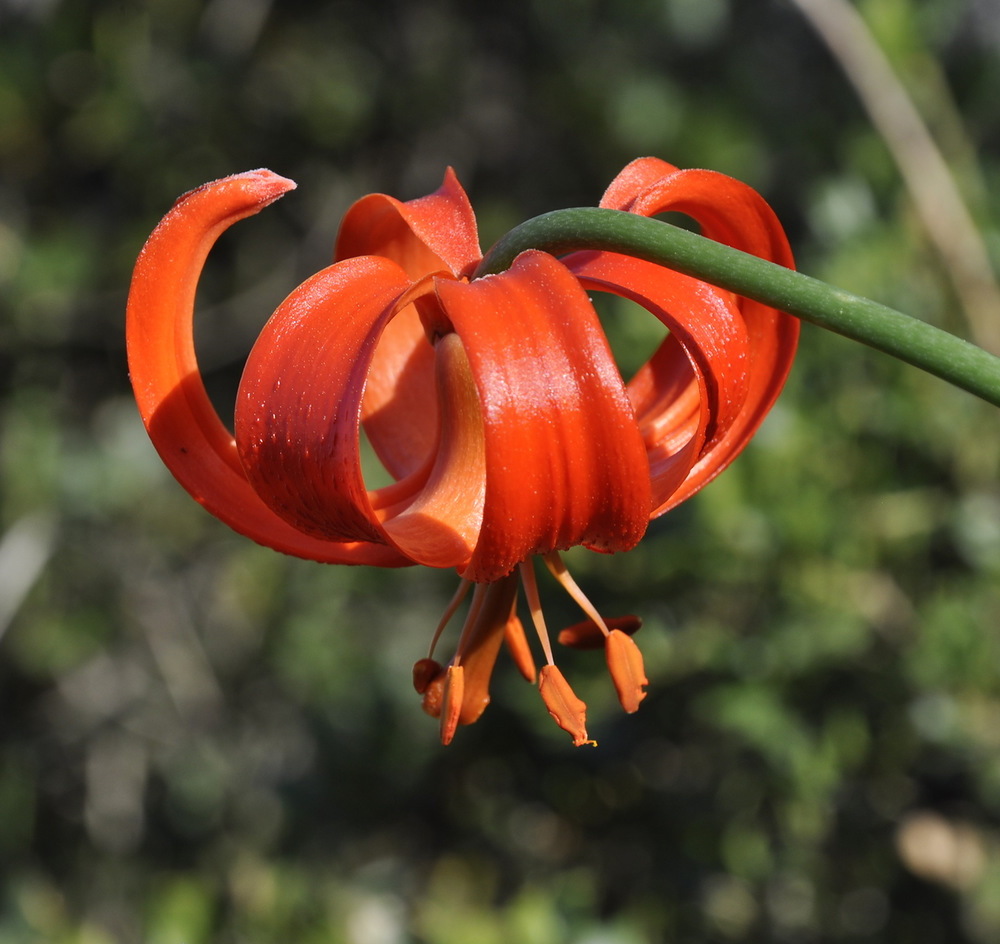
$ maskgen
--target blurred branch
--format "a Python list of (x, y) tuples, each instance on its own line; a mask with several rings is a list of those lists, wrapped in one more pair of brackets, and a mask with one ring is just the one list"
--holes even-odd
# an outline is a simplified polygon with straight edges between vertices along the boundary
[(42, 514), (29, 514), (17, 520), (0, 539), (0, 637), (3, 636), (24, 600), (47, 563), (54, 549), (55, 525), (50, 516)]
[(188, 721), (212, 719), (225, 699), (222, 688), (184, 604), (186, 593), (180, 582), (163, 574), (155, 580), (145, 579), (136, 583), (134, 596), (130, 600), (130, 608), (134, 609), (133, 617), (142, 628), (151, 653), (172, 703), (180, 716)]
[(958, 188), (953, 174), (906, 90), (860, 14), (847, 0), (791, 0), (809, 21), (841, 65), (897, 165), (928, 236), (941, 257), (976, 344), (1000, 354), (1000, 290), (984, 242)]
[(1000, 357), (934, 326), (862, 296), (855, 295), (808, 276), (657, 219), (623, 211), (593, 207), (581, 207), (548, 212), (520, 224), (506, 234), (487, 253), (476, 271), (476, 277), (507, 269), (521, 251), (533, 248), (559, 255), (582, 250), (602, 250), (635, 256), (700, 279), (860, 342), (917, 367), (1000, 407)]

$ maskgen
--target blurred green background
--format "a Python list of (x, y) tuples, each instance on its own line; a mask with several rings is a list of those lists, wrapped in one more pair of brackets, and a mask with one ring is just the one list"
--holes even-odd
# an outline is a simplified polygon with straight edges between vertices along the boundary
[[(598, 750), (574, 750), (509, 664), (499, 666), (491, 708), (444, 750), (408, 679), (453, 588), (453, 574), (326, 567), (285, 558), (235, 536), (195, 505), (161, 467), (138, 420), (127, 382), (121, 324), (131, 266), (146, 235), (178, 194), (209, 179), (263, 165), (299, 181), (297, 193), (224, 237), (207, 269), (200, 312), (200, 355), (220, 404), (231, 399), (248, 346), (271, 309), (300, 279), (327, 263), (340, 215), (355, 198), (375, 189), (408, 199), (436, 189), (445, 165), (455, 165), (476, 206), (485, 246), (518, 221), (559, 206), (593, 204), (619, 168), (640, 153), (734, 174), (763, 191), (786, 223), (802, 269), (968, 336), (1000, 319), (998, 309), (967, 310), (887, 146), (842, 69), (797, 6), (782, 0), (508, 0), (504, 3), (226, 0), (0, 0), (0, 901), (2, 944), (410, 944), (641, 944), (645, 942), (997, 942), (1000, 928), (1000, 413), (915, 370), (808, 326), (788, 390), (755, 442), (720, 480), (653, 527), (638, 551), (611, 558), (573, 553), (573, 572), (605, 613), (639, 612), (652, 692), (636, 716), (622, 716), (597, 655), (568, 653), (561, 663), (588, 706)], [(1000, 7), (992, 0), (865, 0), (857, 6), (942, 147), (992, 258), (1000, 258)], [(623, 355), (634, 359), (646, 341), (642, 327), (626, 320), (609, 326)], [(568, 600), (545, 590), (550, 624), (576, 622)]]

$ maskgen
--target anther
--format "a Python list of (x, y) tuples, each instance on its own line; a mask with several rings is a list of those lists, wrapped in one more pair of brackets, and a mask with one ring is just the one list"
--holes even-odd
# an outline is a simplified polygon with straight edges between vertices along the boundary
[(581, 746), (585, 745), (596, 746), (596, 742), (588, 738), (586, 727), (586, 704), (578, 698), (558, 668), (553, 663), (543, 667), (539, 676), (539, 691), (549, 713), (559, 726), (573, 737), (574, 746)]
[(612, 630), (608, 635), (605, 648), (607, 664), (621, 704), (627, 713), (634, 713), (647, 694), (644, 689), (648, 682), (645, 672), (641, 652), (633, 640), (620, 630)]
[(454, 665), (448, 667), (444, 685), (443, 704), (440, 717), (440, 734), (442, 745), (450, 744), (458, 727), (464, 696), (464, 670), (462, 666)]
[[(584, 650), (604, 649), (608, 637), (593, 620), (588, 619), (563, 629), (558, 634), (557, 641), (566, 647)], [(604, 622), (607, 629), (612, 632), (618, 630), (629, 636), (633, 636), (642, 625), (642, 620), (638, 616), (632, 615), (605, 619)]]

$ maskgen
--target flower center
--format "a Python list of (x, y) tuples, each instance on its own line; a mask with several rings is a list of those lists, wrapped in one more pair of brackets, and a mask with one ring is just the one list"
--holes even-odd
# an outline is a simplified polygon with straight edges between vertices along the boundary
[[(423, 696), (424, 711), (441, 720), (441, 743), (450, 744), (459, 725), (476, 722), (490, 701), (489, 682), (501, 645), (505, 644), (522, 675), (530, 682), (537, 682), (542, 701), (557, 724), (571, 735), (576, 746), (597, 744), (586, 733), (586, 704), (579, 699), (557, 666), (542, 609), (533, 560), (522, 561), (517, 570), (495, 582), (474, 584), (464, 578), (436, 628), (427, 657), (417, 661), (413, 671), (414, 688)], [(604, 648), (609, 672), (623, 708), (630, 713), (637, 710), (648, 685), (641, 654), (631, 636), (642, 623), (634, 616), (605, 620), (573, 579), (557, 551), (539, 555), (551, 574), (581, 608), (588, 619), (563, 630), (558, 637), (561, 644), (582, 649)], [(443, 631), (472, 589), (472, 597), (454, 655), (446, 667), (433, 657)], [(521, 588), (546, 662), (537, 672), (524, 627), (518, 615), (518, 593)]]

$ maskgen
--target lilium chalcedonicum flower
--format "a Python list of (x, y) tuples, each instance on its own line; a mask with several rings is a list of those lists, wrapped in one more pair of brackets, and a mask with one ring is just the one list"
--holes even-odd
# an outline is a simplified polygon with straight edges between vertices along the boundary
[[(223, 230), (289, 192), (296, 184), (264, 169), (211, 182), (183, 196), (155, 229), (137, 261), (128, 305), (127, 336), (130, 372), (141, 415), (156, 448), (175, 477), (208, 510), (235, 530), (282, 552), (322, 562), (392, 567), (413, 564), (455, 569), (462, 579), (426, 657), (415, 664), (414, 683), (428, 713), (440, 717), (442, 742), (449, 743), (458, 725), (476, 721), (489, 701), (489, 681), (500, 647), (506, 643), (523, 675), (537, 682), (547, 709), (578, 745), (588, 743), (584, 706), (555, 665), (532, 563), (537, 556), (580, 605), (587, 619), (559, 634), (561, 643), (586, 648), (602, 647), (623, 708), (636, 711), (648, 685), (636, 642), (637, 617), (603, 620), (570, 576), (558, 552), (579, 544), (603, 552), (628, 551), (640, 541), (650, 521), (691, 496), (730, 463), (752, 437), (783, 386), (795, 352), (799, 322), (788, 315), (652, 263), (607, 251), (576, 252), (559, 259), (537, 249), (521, 253), (506, 272), (476, 277), (482, 257), (473, 209), (450, 168), (438, 192), (406, 203), (378, 193), (355, 202), (342, 222), (333, 263), (298, 286), (270, 317), (249, 355), (238, 393), (233, 435), (211, 405), (198, 370), (192, 334), (195, 288), (209, 250)], [(709, 170), (683, 170), (651, 157), (628, 165), (606, 191), (600, 206), (648, 216), (675, 210), (693, 217), (711, 238), (789, 267), (793, 260), (782, 228), (764, 200), (747, 185)], [(670, 332), (645, 365), (625, 383), (587, 292), (609, 292), (636, 301)], [(471, 599), (453, 657), (444, 665), (433, 657), (439, 635), (471, 589)], [(362, 430), (394, 483), (369, 490), (362, 472)], [(546, 660), (537, 673), (517, 607), (521, 587)]]

